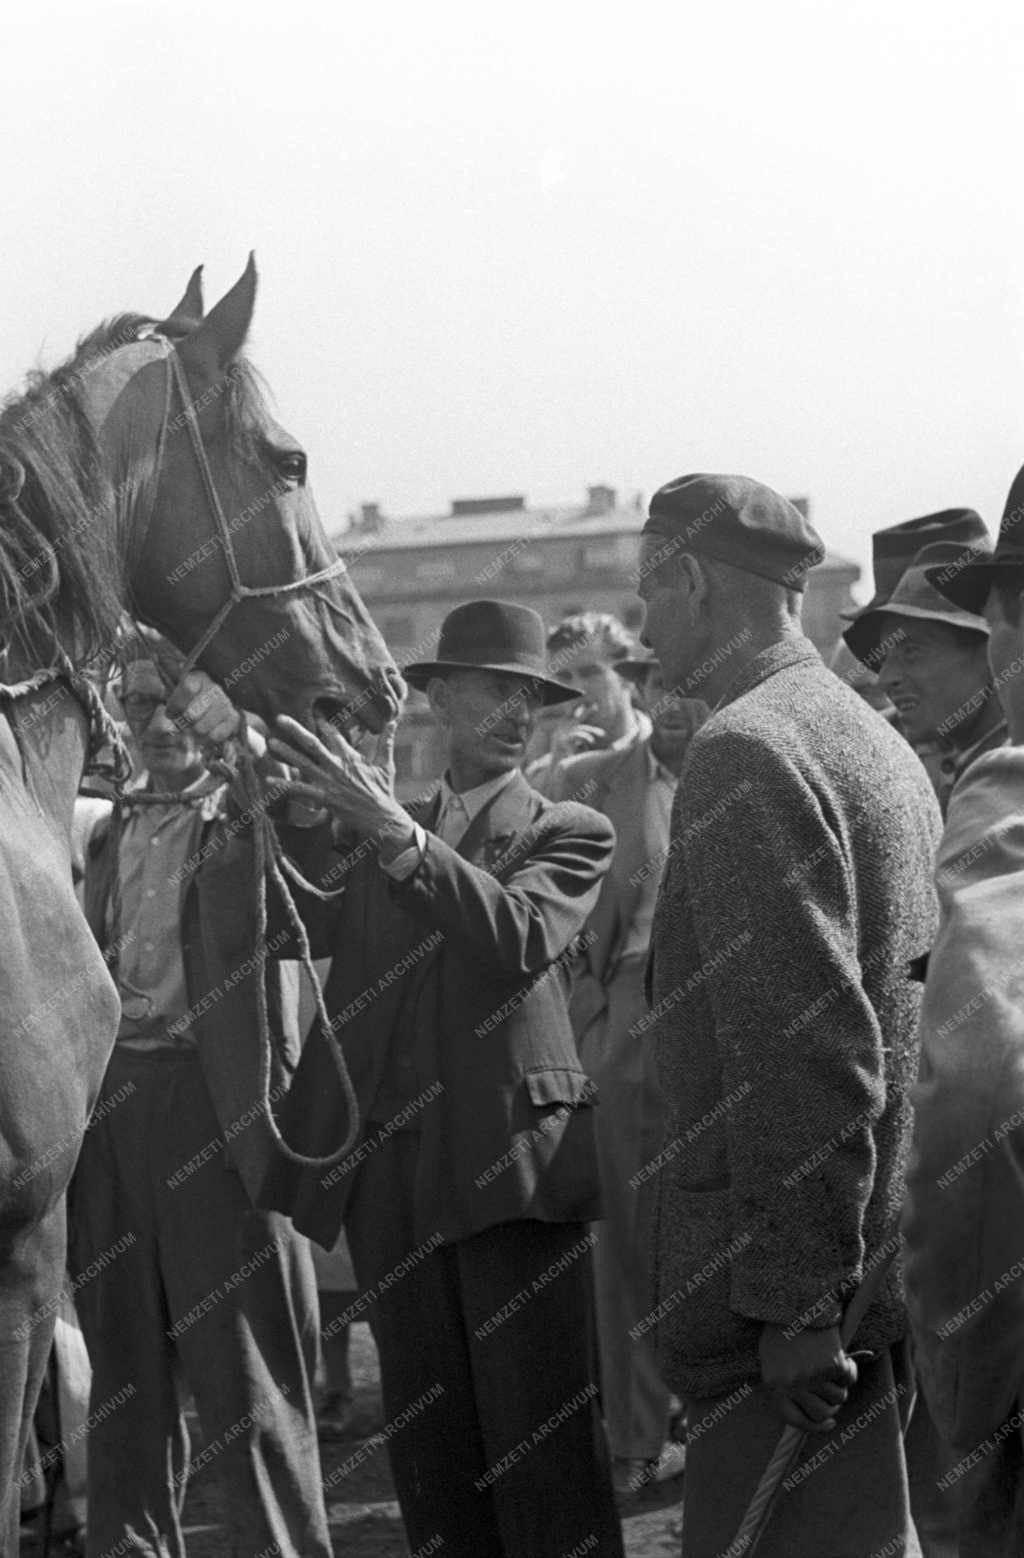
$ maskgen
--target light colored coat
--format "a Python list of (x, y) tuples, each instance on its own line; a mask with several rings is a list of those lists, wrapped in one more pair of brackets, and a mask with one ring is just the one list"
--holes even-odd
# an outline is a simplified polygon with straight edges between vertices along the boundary
[(1012, 1413), (1024, 1390), (1024, 748), (1008, 746), (977, 759), (953, 792), (936, 872), (942, 920), (930, 959), (921, 1021), (922, 1060), (904, 1218), (907, 1286), (918, 1364), (932, 1411), (944, 1436), (958, 1449), (974, 1449)]

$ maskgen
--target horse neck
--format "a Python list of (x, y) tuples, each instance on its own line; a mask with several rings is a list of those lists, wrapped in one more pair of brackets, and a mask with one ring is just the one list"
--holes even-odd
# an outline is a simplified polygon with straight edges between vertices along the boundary
[(64, 680), (53, 680), (0, 704), (0, 768), (4, 783), (23, 789), (47, 822), (62, 848), (68, 849), (74, 812), (74, 804), (88, 753), (90, 723), (86, 711)]

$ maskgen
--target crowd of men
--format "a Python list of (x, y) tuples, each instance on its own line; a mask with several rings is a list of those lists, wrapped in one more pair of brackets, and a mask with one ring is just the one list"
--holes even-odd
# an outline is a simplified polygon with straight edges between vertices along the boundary
[[(546, 629), (534, 610), (498, 599), (463, 604), (442, 623), (435, 659), (403, 667), (444, 734), (445, 776), (407, 807), (394, 797), (393, 729), (356, 746), (325, 722), (313, 732), (285, 717), (262, 734), (199, 672), (179, 680), (171, 648), (145, 632), (125, 659), (118, 693), (142, 771), (137, 793), (94, 826), (83, 854), (85, 908), (122, 991), (122, 1024), (71, 1194), (71, 1271), (96, 1269), (76, 1300), (93, 1373), (92, 1403), (121, 1402), (89, 1430), (86, 1552), (180, 1558), (185, 1487), (198, 1463), (216, 1471), (232, 1555), (330, 1555), (313, 1378), (320, 1342), (367, 1318), (379, 1352), (385, 1439), (410, 1550), (470, 1558), (619, 1558), (622, 1513), (652, 1485), (681, 1479), (683, 1558), (1011, 1558), (1024, 1544), (1024, 472), (1012, 486), (996, 544), (975, 512), (958, 508), (889, 526), (874, 536), (875, 596), (847, 619), (832, 669), (800, 630), (803, 591), (825, 548), (806, 518), (770, 488), (742, 477), (682, 476), (652, 498), (633, 579), (645, 609), (641, 646), (612, 617), (588, 612)], [(228, 740), (245, 741), (291, 870), (294, 905), (272, 890), (261, 929), (251, 805), (206, 758)], [(310, 1243), (351, 1255), (351, 1302), (318, 1304)], [(292, 972), (298, 955), (330, 959), (321, 1014), (301, 1033)], [(205, 1439), (192, 1457), (181, 1403), (192, 1394)], [(274, 1040), (269, 1079), (260, 1040), (262, 988)]]

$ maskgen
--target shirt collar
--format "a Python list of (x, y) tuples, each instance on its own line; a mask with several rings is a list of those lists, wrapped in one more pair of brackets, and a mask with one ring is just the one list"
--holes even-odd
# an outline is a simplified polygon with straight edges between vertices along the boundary
[(956, 753), (953, 764), (954, 775), (958, 778), (970, 764), (981, 754), (1008, 744), (1009, 740), (1008, 723), (1004, 719), (970, 746)]
[(459, 803), (467, 818), (467, 823), (471, 823), (483, 808), (503, 790), (513, 779), (518, 770), (513, 769), (471, 789), (457, 793), (451, 788), (446, 772), (440, 782), (440, 802), (439, 817), (443, 815), (453, 800)]

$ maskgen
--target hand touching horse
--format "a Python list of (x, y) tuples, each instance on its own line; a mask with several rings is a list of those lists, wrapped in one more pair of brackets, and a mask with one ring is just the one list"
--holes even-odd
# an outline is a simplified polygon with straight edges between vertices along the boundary
[(71, 889), (70, 822), (98, 705), (88, 683), (72, 671), (106, 659), (126, 609), (160, 630), (231, 690), (233, 700), (270, 718), (285, 710), (311, 724), (316, 713), (378, 731), (397, 713), (401, 685), (383, 643), (319, 526), (302, 447), (271, 419), (254, 373), (241, 355), (253, 311), (256, 277), (251, 259), (241, 279), (204, 318), (198, 270), (178, 305), (164, 322), (122, 314), (86, 338), (68, 364), (34, 379), (0, 414), (0, 630), (7, 650), (0, 664), (0, 915), (4, 950), (0, 966), (0, 1553), (16, 1555), (21, 1425), (30, 1418), (46, 1359), (65, 1254), (64, 1194), (116, 1032), (120, 1003)]

